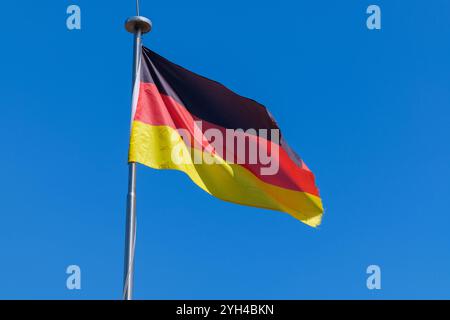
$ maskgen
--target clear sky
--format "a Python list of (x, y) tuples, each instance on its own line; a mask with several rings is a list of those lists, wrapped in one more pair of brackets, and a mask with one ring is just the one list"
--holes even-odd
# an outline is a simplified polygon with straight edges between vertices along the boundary
[[(153, 20), (154, 31), (145, 37), (145, 45), (178, 64), (227, 85), (230, 89), (265, 104), (276, 118), (289, 144), (301, 155), (316, 176), (326, 210), (321, 228), (313, 229), (283, 213), (225, 203), (201, 191), (181, 172), (160, 171), (138, 166), (138, 221), (135, 284), (135, 298), (156, 298), (278, 298), (289, 299), (312, 298), (450, 298), (450, 186), (450, 18), (450, 4), (447, 0), (396, 1), (255, 1), (158, 1), (142, 0), (141, 13)], [(124, 30), (123, 21), (134, 12), (134, 1), (38, 1), (24, 0), (2, 2), (0, 68), (0, 148), (0, 213), (0, 298), (116, 299), (121, 297), (122, 286), (131, 76), (132, 36)], [(372, 32), (366, 28), (366, 7), (377, 3), (382, 9), (382, 30)], [(66, 27), (66, 7), (72, 3), (81, 6), (82, 30), (69, 31)], [(382, 290), (366, 289), (366, 268), (373, 263), (382, 267)], [(81, 291), (66, 290), (66, 267), (73, 264), (81, 266)]]

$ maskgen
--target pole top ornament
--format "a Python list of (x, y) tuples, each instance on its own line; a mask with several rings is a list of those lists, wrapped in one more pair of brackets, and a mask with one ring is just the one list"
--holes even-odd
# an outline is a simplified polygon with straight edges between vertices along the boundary
[(136, 33), (140, 30), (142, 35), (143, 34), (150, 32), (152, 28), (152, 23), (148, 18), (141, 16), (134, 16), (129, 18), (128, 18), (125, 23), (125, 27), (128, 32), (132, 33)]

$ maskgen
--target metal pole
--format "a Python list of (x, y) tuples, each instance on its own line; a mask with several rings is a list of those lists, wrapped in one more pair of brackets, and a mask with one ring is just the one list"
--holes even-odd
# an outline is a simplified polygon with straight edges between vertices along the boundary
[[(129, 165), (128, 188), (127, 201), (126, 224), (125, 254), (124, 269), (123, 299), (128, 300), (132, 299), (134, 279), (134, 262), (136, 235), (136, 163), (130, 161)], [(144, 17), (136, 16), (128, 19), (125, 24), (126, 30), (134, 34), (133, 74), (133, 88), (135, 88), (135, 83), (138, 78), (139, 67), (141, 58), (141, 53), (142, 41), (141, 36), (151, 30), (151, 21)], [(137, 94), (133, 89), (133, 95)], [(132, 100), (135, 101), (134, 97)]]
[(124, 286), (123, 295), (125, 300), (131, 300), (132, 298), (134, 279), (134, 257), (135, 251), (136, 229), (136, 163), (131, 162), (133, 163), (129, 163), (129, 177), (127, 201), (126, 233), (125, 256), (124, 279)]

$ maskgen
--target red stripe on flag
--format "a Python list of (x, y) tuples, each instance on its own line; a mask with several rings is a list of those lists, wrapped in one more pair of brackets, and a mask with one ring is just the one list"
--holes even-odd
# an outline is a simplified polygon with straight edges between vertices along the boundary
[[(202, 133), (209, 129), (216, 129), (220, 131), (225, 138), (227, 129), (195, 117), (182, 105), (169, 96), (160, 93), (155, 85), (151, 83), (141, 83), (139, 97), (135, 116), (134, 120), (148, 124), (157, 126), (162, 125), (168, 126), (174, 129), (183, 129), (191, 135), (191, 141), (194, 142), (194, 121), (202, 121)], [(273, 175), (261, 175), (261, 169), (268, 166), (259, 163), (255, 164), (244, 163), (240, 165), (247, 169), (262, 181), (284, 188), (308, 193), (319, 196), (319, 192), (315, 184), (314, 176), (311, 171), (300, 168), (288, 155), (282, 146), (279, 146), (279, 153), (275, 160), (279, 162), (279, 169), (277, 173)], [(245, 137), (253, 142), (257, 143), (258, 149), (262, 147), (262, 152), (270, 152), (274, 147), (274, 143), (257, 136), (244, 133)], [(230, 152), (234, 163), (237, 163), (237, 159), (236, 150), (228, 150), (224, 141), (227, 159), (230, 160)], [(210, 147), (206, 140), (197, 143), (194, 147), (200, 148), (200, 143), (202, 149)], [(215, 150), (220, 157), (224, 158), (224, 150)], [(272, 159), (277, 155), (273, 154)]]

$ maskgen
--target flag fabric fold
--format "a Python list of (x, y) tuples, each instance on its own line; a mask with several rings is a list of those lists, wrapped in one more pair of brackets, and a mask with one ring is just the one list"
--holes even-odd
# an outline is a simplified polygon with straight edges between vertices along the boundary
[(139, 76), (134, 91), (134, 102), (129, 153), (129, 162), (136, 162), (157, 169), (174, 169), (186, 173), (192, 181), (205, 191), (216, 197), (233, 203), (275, 210), (287, 213), (309, 225), (315, 227), (320, 224), (323, 212), (322, 202), (312, 173), (298, 155), (288, 146), (280, 132), (277, 124), (265, 107), (255, 101), (236, 94), (219, 83), (193, 73), (171, 62), (143, 46)]

